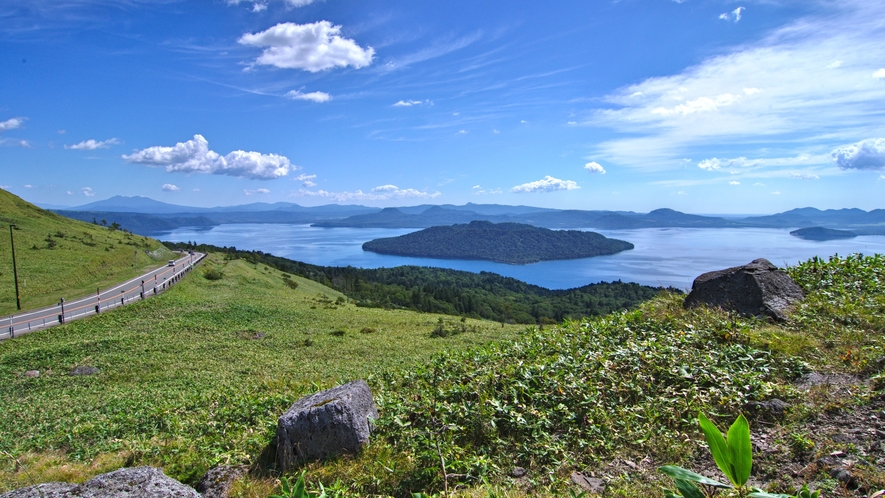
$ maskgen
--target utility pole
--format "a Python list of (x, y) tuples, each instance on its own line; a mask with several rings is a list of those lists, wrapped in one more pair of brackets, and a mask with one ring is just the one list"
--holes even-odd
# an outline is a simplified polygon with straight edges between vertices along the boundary
[(13, 234), (13, 229), (17, 227), (14, 223), (9, 225), (10, 235), (10, 239), (12, 251), (12, 256), (14, 275), (15, 288), (16, 298), (17, 310), (21, 310), (20, 295), (18, 282), (17, 275), (17, 270)]
[(134, 260), (133, 269), (136, 270), (137, 270), (137, 258), (138, 252), (136, 249), (134, 252)]

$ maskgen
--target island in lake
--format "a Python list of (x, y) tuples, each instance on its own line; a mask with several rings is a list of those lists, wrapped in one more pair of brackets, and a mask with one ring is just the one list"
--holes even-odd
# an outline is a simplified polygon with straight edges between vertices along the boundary
[(608, 238), (598, 233), (573, 230), (552, 230), (519, 223), (493, 223), (486, 221), (474, 221), (467, 224), (459, 224), (448, 226), (436, 226), (397, 237), (376, 239), (363, 244), (363, 250), (390, 255), (451, 259), (485, 260), (513, 264), (526, 264), (549, 260), (577, 259), (616, 253), (634, 248), (633, 244), (622, 240)]
[(809, 227), (795, 230), (790, 232), (791, 235), (807, 240), (823, 241), (853, 238), (857, 236), (855, 232), (843, 230), (832, 229), (821, 227)]

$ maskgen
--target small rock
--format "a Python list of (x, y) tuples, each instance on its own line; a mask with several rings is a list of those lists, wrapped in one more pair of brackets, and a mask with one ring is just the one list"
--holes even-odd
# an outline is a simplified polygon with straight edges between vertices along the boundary
[(837, 480), (848, 488), (853, 489), (857, 487), (856, 481), (853, 475), (847, 470), (842, 468), (835, 467), (830, 470), (829, 475), (833, 478)]
[(602, 495), (604, 492), (607, 484), (601, 479), (589, 477), (580, 472), (573, 472), (570, 477), (572, 482), (586, 492), (598, 495)]
[(97, 368), (92, 366), (81, 365), (76, 367), (69, 372), (69, 376), (86, 376), (98, 374), (101, 371)]
[(623, 462), (628, 466), (633, 469), (635, 469), (637, 468), (637, 464), (634, 462), (628, 459)]
[(201, 479), (195, 488), (205, 498), (229, 498), (229, 494), (232, 483), (248, 473), (248, 466), (239, 466), (219, 465), (209, 470)]
[(515, 467), (511, 470), (510, 475), (515, 478), (519, 478), (523, 477), (527, 474), (527, 470), (525, 468), (521, 467)]
[(160, 469), (151, 467), (138, 467), (136, 468), (124, 468), (98, 476), (80, 485), (61, 483), (46, 483), (19, 489), (4, 494), (0, 494), (0, 498), (202, 498), (195, 490), (165, 475)]
[(25, 378), (26, 377), (33, 378), (39, 378), (41, 373), (37, 370), (29, 370), (24, 373)]
[(779, 399), (773, 398), (773, 399), (759, 402), (755, 401), (746, 403), (743, 407), (746, 411), (753, 415), (757, 415), (769, 420), (779, 420), (783, 418), (786, 410), (790, 405)]

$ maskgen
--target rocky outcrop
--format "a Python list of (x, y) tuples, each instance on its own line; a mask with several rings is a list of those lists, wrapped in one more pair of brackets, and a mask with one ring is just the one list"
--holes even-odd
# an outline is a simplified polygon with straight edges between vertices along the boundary
[(746, 265), (702, 274), (694, 280), (691, 292), (683, 304), (687, 308), (703, 305), (731, 310), (746, 316), (767, 316), (779, 321), (785, 321), (788, 317), (788, 311), (791, 306), (805, 298), (802, 289), (784, 272), (780, 270), (767, 260), (759, 258)]
[(249, 470), (247, 466), (241, 466), (219, 465), (209, 470), (195, 487), (198, 492), (202, 494), (203, 498), (229, 498), (230, 494), (230, 490), (234, 481), (246, 475)]
[(368, 441), (371, 428), (371, 421), (379, 416), (369, 388), (365, 381), (359, 380), (305, 397), (293, 404), (278, 420), (277, 437), (277, 462), (281, 470), (285, 471), (300, 461), (319, 459), (338, 454), (358, 452)]
[(135, 468), (125, 468), (98, 476), (80, 485), (64, 483), (46, 483), (19, 489), (0, 495), (0, 498), (200, 498), (200, 494), (193, 489), (165, 475), (161, 469), (150, 467), (137, 467)]

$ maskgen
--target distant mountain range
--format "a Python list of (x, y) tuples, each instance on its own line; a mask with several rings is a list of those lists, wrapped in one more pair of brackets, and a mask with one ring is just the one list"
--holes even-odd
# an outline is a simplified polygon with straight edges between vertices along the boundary
[(510, 206), (493, 204), (439, 205), (425, 205), (391, 208), (376, 208), (357, 205), (330, 205), (307, 207), (285, 202), (206, 208), (190, 207), (165, 203), (144, 197), (116, 197), (68, 209), (52, 209), (58, 213), (79, 220), (116, 222), (135, 233), (153, 235), (185, 226), (208, 227), (220, 224), (253, 223), (309, 224), (320, 227), (395, 228), (426, 228), (434, 226), (461, 224), (479, 220), (497, 223), (510, 222), (527, 224), (547, 228), (572, 228), (619, 229), (670, 227), (719, 228), (755, 227), (774, 228), (821, 228), (849, 230), (858, 235), (885, 235), (885, 209), (866, 211), (859, 209), (820, 210), (813, 208), (802, 208), (771, 215), (729, 218), (688, 214), (670, 209), (658, 209), (645, 214), (628, 211), (603, 211), (563, 210), (525, 206)]

